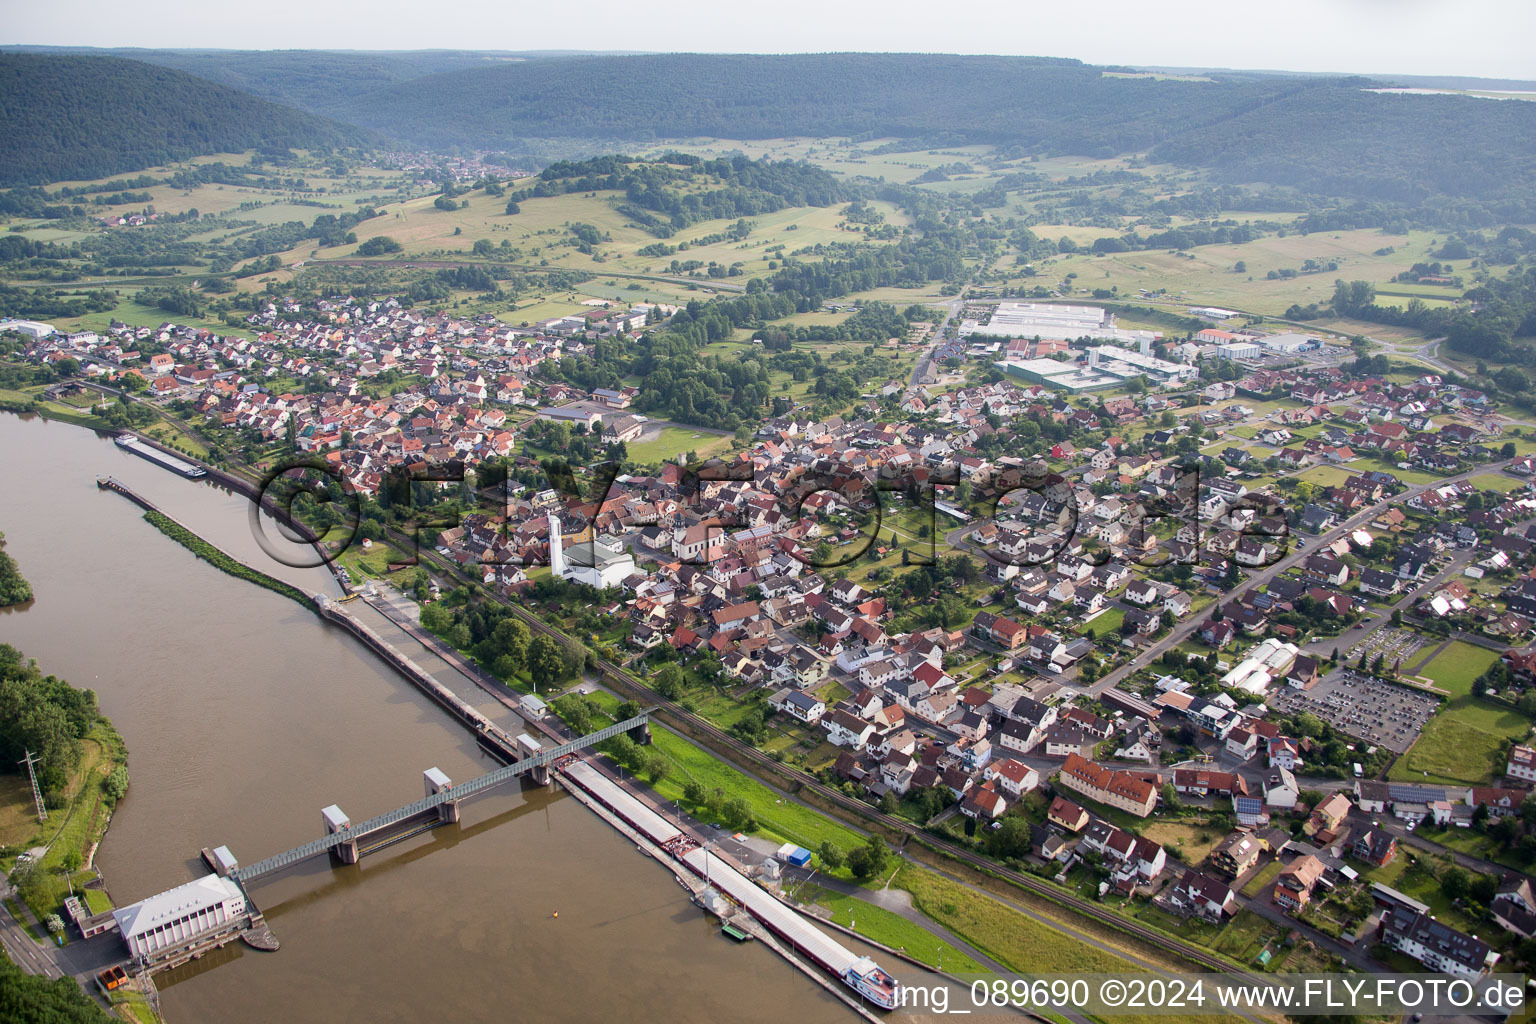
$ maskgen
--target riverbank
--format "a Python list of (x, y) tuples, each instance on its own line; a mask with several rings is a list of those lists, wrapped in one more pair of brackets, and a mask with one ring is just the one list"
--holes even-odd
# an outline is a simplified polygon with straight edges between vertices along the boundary
[(9, 607), (30, 602), (33, 598), (32, 588), (21, 572), (16, 560), (4, 550), (5, 545), (4, 534), (0, 532), (0, 607)]
[[(25, 712), (33, 721), (48, 719), (83, 731), (69, 746), (34, 735), (38, 727), (20, 719), (0, 724), (36, 755), (44, 755), (37, 768), (47, 813), (46, 820), (39, 821), (32, 785), (27, 775), (8, 775), (0, 780), (0, 867), (12, 878), (18, 898), (25, 906), (21, 924), (59, 934), (68, 943), (66, 899), (75, 895), (88, 915), (113, 909), (103, 878), (94, 863), (96, 850), (107, 833), (116, 804), (128, 788), (127, 747), (110, 720), (97, 710), (95, 694), (46, 675), (7, 645), (0, 645), (0, 679), (25, 691)], [(59, 761), (73, 761), (68, 771), (60, 768)]]

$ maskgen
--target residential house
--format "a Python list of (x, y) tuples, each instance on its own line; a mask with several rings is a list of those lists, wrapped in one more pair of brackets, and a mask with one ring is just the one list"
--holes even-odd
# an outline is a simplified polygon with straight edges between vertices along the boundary
[(1478, 979), (1498, 961), (1499, 957), (1486, 942), (1458, 931), (1436, 920), (1427, 912), (1393, 908), (1384, 917), (1381, 928), (1381, 941), (1390, 948), (1401, 952), (1432, 970), (1470, 981)]
[(1157, 802), (1157, 789), (1152, 783), (1127, 772), (1116, 771), (1087, 760), (1076, 754), (1069, 754), (1057, 778), (1060, 784), (1099, 802), (1141, 817), (1150, 815)]
[(1296, 858), (1284, 868), (1276, 880), (1273, 891), (1273, 899), (1276, 904), (1291, 913), (1296, 913), (1310, 901), (1313, 890), (1326, 870), (1325, 863), (1313, 855), (1307, 854)]
[(1218, 924), (1224, 919), (1235, 915), (1240, 908), (1235, 894), (1228, 884), (1188, 867), (1179, 880), (1168, 890), (1167, 898), (1175, 907), (1209, 922)]
[(1263, 852), (1263, 844), (1250, 832), (1238, 830), (1225, 837), (1209, 854), (1207, 862), (1212, 868), (1232, 878), (1240, 877), (1256, 866)]

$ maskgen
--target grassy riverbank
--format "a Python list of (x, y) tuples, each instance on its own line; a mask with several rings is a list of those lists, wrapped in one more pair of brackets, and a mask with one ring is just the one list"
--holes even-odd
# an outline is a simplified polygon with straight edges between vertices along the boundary
[(162, 513), (148, 510), (143, 517), (162, 532), (223, 572), (248, 581), (280, 594), (314, 610), (314, 604), (300, 589), (244, 564), (211, 544)]
[(110, 721), (99, 713), (93, 691), (76, 689), (56, 677), (45, 675), (13, 648), (0, 644), (0, 681), (19, 698), (0, 709), (0, 732), (7, 748), (17, 744), (33, 752), (48, 814), (47, 820), (39, 823), (31, 785), (24, 770), (0, 777), (0, 867), (10, 873), (20, 898), (37, 922), (45, 924), (49, 915), (63, 913), (63, 902), (72, 890), (83, 897), (94, 912), (111, 908), (104, 891), (84, 887), (101, 881), (92, 866), (96, 847), (106, 833), (115, 804), (128, 789), (126, 746)]

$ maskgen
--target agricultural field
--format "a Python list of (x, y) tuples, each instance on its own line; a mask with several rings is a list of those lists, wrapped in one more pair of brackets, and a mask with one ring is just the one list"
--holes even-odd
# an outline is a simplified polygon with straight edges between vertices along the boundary
[(1182, 851), (1178, 858), (1186, 863), (1197, 864), (1203, 861), (1214, 847), (1222, 840), (1224, 834), (1206, 825), (1170, 820), (1152, 822), (1142, 829), (1142, 834), (1147, 838), (1169, 847), (1177, 847)]
[(1355, 474), (1339, 466), (1319, 465), (1294, 475), (1300, 481), (1310, 483), (1322, 488), (1341, 486)]
[(1017, 972), (1109, 973), (1120, 974), (1139, 972), (1129, 961), (1083, 942), (1064, 942), (1053, 928), (969, 887), (922, 868), (905, 865), (892, 884), (910, 893), (916, 908), (1010, 970)]
[[(435, 208), (435, 196), (419, 196), (383, 208), (385, 214), (356, 226), (359, 243), (384, 235), (400, 243), (405, 250), (391, 262), (408, 262), (412, 259), (472, 259), (473, 243), (485, 239), (500, 248), (502, 240), (509, 242), (514, 263), (541, 269), (571, 269), (603, 274), (625, 273), (677, 279), (671, 288), (651, 287), (675, 302), (690, 283), (668, 268), (672, 260), (743, 265), (744, 276), (726, 279), (699, 278), (698, 287), (740, 292), (747, 277), (770, 273), (769, 262), (779, 257), (778, 245), (789, 251), (824, 244), (865, 240), (864, 232), (844, 223), (842, 203), (824, 207), (796, 207), (752, 217), (752, 233), (742, 240), (693, 245), (671, 256), (642, 256), (637, 251), (661, 241), (670, 246), (724, 233), (737, 222), (734, 218), (699, 222), (662, 241), (614, 207), (613, 201), (624, 199), (620, 191), (604, 191), (535, 198), (511, 189), (504, 198), (473, 190), (457, 198), (469, 206), (450, 211)], [(285, 263), (301, 259), (335, 260), (356, 258), (356, 244), (317, 248), (310, 241), (295, 247), (282, 257)], [(579, 223), (593, 226), (604, 238), (591, 256), (575, 248), (571, 225)], [(899, 227), (905, 218), (892, 204), (873, 201), (869, 205)], [(516, 197), (521, 211), (511, 216), (504, 212), (509, 197)]]
[(1489, 473), (1474, 476), (1470, 478), (1469, 482), (1480, 490), (1507, 493), (1529, 486), (1527, 481), (1500, 473)]
[(731, 796), (746, 800), (759, 824), (761, 833), (814, 850), (824, 841), (830, 841), (846, 850), (863, 843), (863, 837), (796, 802), (781, 798), (766, 786), (746, 776), (680, 737), (663, 729), (653, 730), (654, 749), (675, 764), (675, 770), (653, 787), (666, 800), (681, 799), (686, 780), (697, 781), (708, 789), (720, 788)]
[[(1175, 302), (1213, 304), (1278, 316), (1294, 304), (1328, 303), (1337, 279), (1373, 281), (1379, 288), (1392, 288), (1391, 278), (1420, 261), (1427, 261), (1437, 236), (1426, 231), (1394, 236), (1372, 228), (1307, 235), (1267, 236), (1243, 244), (1201, 246), (1180, 254), (1151, 250), (1103, 255), (1082, 254), (1056, 257), (1035, 266), (1043, 278), (1054, 281), (1076, 272), (1075, 286), (1080, 289), (1117, 289), (1120, 295), (1131, 299), (1141, 291), (1166, 289)], [(1299, 270), (1307, 259), (1338, 262), (1338, 269), (1273, 280), (1266, 278), (1270, 270)], [(1055, 238), (1066, 232), (1066, 226), (1038, 225), (1032, 228), (1039, 236)], [(1383, 328), (1373, 324), (1361, 329), (1381, 337)], [(1113, 233), (1105, 229), (1093, 229), (1093, 238)], [(1237, 262), (1245, 263), (1245, 272), (1234, 272)], [(1394, 249), (1390, 254), (1376, 255), (1384, 248)]]
[(1243, 895), (1252, 898), (1257, 897), (1269, 887), (1283, 870), (1283, 864), (1277, 859), (1267, 864), (1252, 876), (1248, 880), (1242, 887)]

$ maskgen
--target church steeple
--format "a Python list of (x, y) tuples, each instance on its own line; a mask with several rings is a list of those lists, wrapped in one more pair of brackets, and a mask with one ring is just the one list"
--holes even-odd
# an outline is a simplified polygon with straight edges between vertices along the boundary
[(561, 531), (561, 522), (558, 515), (551, 513), (549, 517), (550, 529), (550, 547), (549, 562), (552, 574), (556, 579), (563, 579), (565, 574), (565, 564), (563, 542)]

